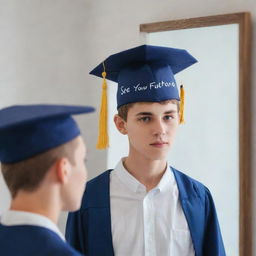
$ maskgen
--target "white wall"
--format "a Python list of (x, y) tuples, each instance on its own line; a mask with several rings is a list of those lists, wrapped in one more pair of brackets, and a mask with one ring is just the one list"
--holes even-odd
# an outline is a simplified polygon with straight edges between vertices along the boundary
[[(87, 49), (90, 49), (91, 41), (88, 32), (88, 18), (87, 11), (90, 4), (85, 1), (55, 0), (54, 1), (26, 0), (0, 0), (0, 108), (13, 104), (34, 103), (51, 103), (91, 105), (96, 106), (100, 95), (100, 85), (95, 84), (91, 86), (88, 73), (91, 60), (88, 57)], [(89, 149), (88, 154), (88, 169), (91, 170), (90, 177), (95, 175), (105, 168), (106, 157), (105, 152), (97, 151), (95, 147), (97, 130), (96, 114), (91, 114), (84, 116), (80, 116), (77, 118)], [(0, 180), (0, 214), (8, 205), (8, 195)], [(62, 222), (61, 227), (65, 226)]]
[[(101, 85), (101, 81), (88, 75), (89, 70), (111, 53), (139, 45), (142, 41), (139, 31), (139, 24), (144, 23), (228, 13), (246, 11), (251, 11), (254, 27), (253, 50), (256, 45), (256, 0), (196, 0), (192, 1), (184, 0), (131, 0), (127, 1), (117, 0), (53, 0), (0, 0), (0, 100), (0, 107), (16, 103), (33, 103), (37, 102), (72, 103), (87, 104), (97, 106), (99, 101)], [(106, 152), (95, 151), (97, 115), (91, 115), (79, 120), (89, 148), (89, 162), (90, 178), (96, 175), (106, 168)], [(256, 158), (253, 158), (253, 190), (254, 216), (256, 213)], [(256, 97), (256, 73), (253, 72), (253, 84), (252, 97)], [(256, 117), (256, 106), (253, 102), (253, 125), (252, 129), (254, 132)], [(256, 65), (256, 51), (253, 51), (252, 62), (252, 71)], [(253, 150), (254, 156), (256, 151), (256, 131), (253, 135)], [(256, 255), (256, 219), (254, 219), (254, 242)]]

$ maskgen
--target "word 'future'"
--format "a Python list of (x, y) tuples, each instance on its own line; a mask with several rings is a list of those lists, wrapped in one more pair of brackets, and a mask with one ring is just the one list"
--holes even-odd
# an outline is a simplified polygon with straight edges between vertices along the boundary
[(150, 89), (148, 90), (156, 89), (160, 89), (164, 87), (175, 87), (175, 82), (166, 82), (162, 81), (158, 83), (154, 82), (150, 83), (149, 85), (145, 85), (141, 86), (140, 83), (135, 86), (129, 87), (121, 86), (120, 90), (120, 94), (123, 95), (128, 94), (126, 93), (136, 92), (134, 93), (144, 91)]

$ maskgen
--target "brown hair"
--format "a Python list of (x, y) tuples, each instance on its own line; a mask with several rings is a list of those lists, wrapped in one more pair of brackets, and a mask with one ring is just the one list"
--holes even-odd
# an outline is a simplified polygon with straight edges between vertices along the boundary
[(56, 160), (63, 157), (67, 157), (72, 164), (74, 164), (74, 150), (77, 145), (77, 141), (76, 138), (66, 143), (42, 153), (22, 161), (15, 163), (8, 164), (4, 163), (1, 164), (1, 168), (3, 176), (13, 198), (16, 196), (19, 190), (32, 191), (36, 190), (44, 178), (50, 167), (54, 164)]
[[(138, 103), (153, 103), (151, 102), (133, 102), (135, 103), (130, 103), (123, 105), (118, 108), (118, 115), (125, 121), (127, 121), (128, 110), (135, 104)], [(172, 99), (174, 100), (167, 100), (158, 102), (158, 103), (163, 104), (168, 104), (170, 102), (174, 104), (177, 104), (178, 111), (179, 113), (179, 102), (180, 101)]]

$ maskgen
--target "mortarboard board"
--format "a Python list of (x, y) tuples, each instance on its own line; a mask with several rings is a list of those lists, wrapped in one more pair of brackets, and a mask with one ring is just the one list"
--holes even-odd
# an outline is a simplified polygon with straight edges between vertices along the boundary
[(125, 104), (136, 102), (157, 102), (172, 99), (181, 100), (181, 105), (180, 109), (181, 115), (181, 123), (183, 120), (184, 98), (184, 91), (182, 87), (181, 91), (181, 95), (179, 95), (179, 91), (175, 80), (174, 75), (197, 62), (195, 58), (189, 54), (186, 50), (166, 47), (147, 45), (140, 46), (117, 53), (110, 56), (89, 73), (99, 77), (103, 77), (103, 88), (101, 114), (99, 132), (98, 148), (105, 148), (108, 144), (107, 127), (106, 129), (107, 117), (106, 79), (116, 82), (118, 84), (117, 97), (117, 108)]
[(52, 105), (51, 105), (44, 105), (18, 105), (0, 109), (0, 162), (7, 163), (15, 163), (44, 152), (67, 142), (73, 139), (79, 135), (80, 131), (77, 124), (71, 115), (86, 113), (95, 111), (93, 107), (85, 106)]

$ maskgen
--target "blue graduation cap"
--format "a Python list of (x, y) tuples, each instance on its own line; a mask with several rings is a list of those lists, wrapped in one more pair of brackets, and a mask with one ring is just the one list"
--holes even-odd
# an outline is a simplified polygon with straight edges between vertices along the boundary
[(108, 141), (106, 124), (107, 116), (106, 79), (116, 82), (118, 84), (117, 99), (117, 108), (125, 104), (136, 102), (157, 102), (172, 99), (181, 100), (181, 122), (183, 121), (184, 95), (184, 91), (181, 87), (181, 95), (179, 95), (179, 91), (175, 80), (174, 75), (197, 62), (195, 58), (189, 54), (186, 50), (166, 47), (147, 45), (140, 46), (117, 53), (110, 56), (89, 73), (99, 77), (103, 77), (103, 88), (101, 112), (100, 127), (99, 126), (100, 135), (97, 148), (104, 148), (108, 145)]
[(15, 163), (44, 152), (67, 142), (77, 137), (80, 133), (79, 127), (71, 115), (86, 113), (95, 111), (93, 107), (85, 106), (52, 105), (17, 105), (9, 107), (0, 110), (0, 162), (5, 163)]

